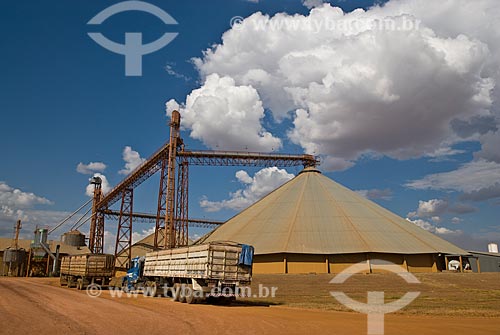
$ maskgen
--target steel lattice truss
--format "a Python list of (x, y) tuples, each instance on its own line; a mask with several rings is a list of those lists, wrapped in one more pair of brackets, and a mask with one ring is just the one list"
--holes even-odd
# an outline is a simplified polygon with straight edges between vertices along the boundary
[[(190, 218), (187, 220), (190, 227), (207, 228), (215, 228), (225, 223), (222, 221), (217, 221), (204, 219)], [(147, 224), (155, 224), (157, 215), (155, 214), (134, 212), (132, 215), (133, 221), (134, 223)], [(119, 220), (120, 215), (120, 211), (114, 210), (105, 210), (104, 213), (106, 220)]]
[(271, 167), (273, 166), (282, 167), (305, 166), (303, 167), (315, 166), (320, 162), (312, 155), (271, 154), (244, 152), (216, 151), (179, 151), (176, 156), (186, 159), (189, 165), (218, 166), (241, 166), (264, 167)]
[(129, 188), (123, 192), (121, 206), (119, 214), (118, 231), (115, 247), (115, 267), (121, 269), (129, 269), (131, 262), (131, 253), (132, 233), (133, 211), (133, 189)]
[[(319, 165), (319, 161), (312, 155), (265, 154), (257, 153), (235, 152), (223, 151), (182, 151), (177, 153), (177, 156), (186, 159), (189, 165), (220, 166), (239, 166), (270, 167), (272, 166), (281, 167), (305, 166), (304, 167)], [(125, 189), (130, 188), (135, 188), (154, 174), (162, 169), (162, 162), (168, 162), (169, 150), (169, 145), (168, 143), (163, 146), (124, 179), (104, 197), (98, 203), (98, 208), (110, 207), (120, 199)]]
[[(171, 248), (188, 244), (188, 226), (205, 227), (212, 227), (222, 224), (214, 221), (189, 219), (188, 214), (188, 205), (189, 165), (198, 166), (221, 166), (284, 167), (302, 166), (307, 167), (319, 165), (317, 158), (311, 155), (298, 155), (263, 153), (220, 151), (189, 151), (184, 149), (183, 142), (179, 135), (180, 125), (180, 114), (174, 110), (170, 127), (170, 141), (159, 149), (141, 165), (133, 171), (106, 195), (102, 195), (100, 187), (96, 185), (93, 206), (89, 247), (93, 253), (103, 253), (104, 229), (104, 219), (118, 218), (119, 222), (115, 252), (115, 256), (122, 255), (124, 259), (118, 262), (121, 267), (130, 263), (131, 252), (124, 252), (131, 244), (132, 222), (137, 221), (150, 223), (155, 222), (155, 233), (154, 248)], [(132, 212), (133, 204), (133, 189), (139, 185), (160, 170), (160, 181), (158, 197), (158, 208), (156, 214), (136, 213)], [(121, 211), (115, 211), (108, 209), (114, 204), (121, 199)]]

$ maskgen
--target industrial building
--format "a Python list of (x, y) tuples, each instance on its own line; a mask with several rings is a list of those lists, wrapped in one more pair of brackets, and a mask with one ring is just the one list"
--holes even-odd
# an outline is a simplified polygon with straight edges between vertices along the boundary
[(366, 262), (366, 272), (372, 272), (370, 264), (377, 260), (386, 260), (403, 266), (411, 272), (435, 272), (446, 270), (446, 255), (467, 256), (468, 252), (419, 227), (321, 174), (317, 169), (310, 167), (305, 169), (297, 176), (237, 215), (201, 239), (197, 243), (226, 240), (253, 245), (255, 248), (254, 273), (338, 273), (355, 263)]
[(476, 260), (476, 262), (471, 262), (471, 267), (473, 272), (500, 272), (500, 254), (493, 252), (488, 252), (470, 251), (470, 253)]
[[(154, 245), (155, 233), (151, 233), (151, 234), (136, 242), (130, 247), (130, 250), (131, 258), (137, 257), (144, 256), (147, 254), (145, 253), (151, 252), (155, 250)], [(122, 257), (123, 254), (128, 252), (129, 251), (125, 250), (118, 254), (118, 257)], [(192, 239), (188, 239), (188, 245), (194, 244), (193, 243)], [(161, 229), (159, 234), (163, 234), (163, 229)]]
[(0, 276), (47, 276), (54, 270), (55, 258), (59, 261), (61, 257), (68, 255), (75, 255), (89, 253), (90, 251), (85, 244), (85, 236), (77, 231), (71, 231), (63, 234), (60, 241), (47, 239), (48, 231), (46, 228), (36, 228), (33, 240), (14, 238), (0, 238)]

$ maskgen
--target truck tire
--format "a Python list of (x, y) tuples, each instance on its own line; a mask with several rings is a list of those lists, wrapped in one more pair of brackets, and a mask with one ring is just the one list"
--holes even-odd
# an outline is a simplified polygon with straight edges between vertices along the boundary
[(196, 298), (198, 295), (198, 293), (192, 290), (192, 286), (190, 285), (191, 290), (188, 290), (187, 294), (185, 296), (185, 302), (189, 304), (194, 304), (198, 302), (198, 298)]
[(68, 284), (67, 281), (67, 279), (65, 277), (61, 276), (60, 279), (60, 286), (64, 286)]
[(181, 287), (179, 293), (179, 302), (184, 303), (186, 303), (186, 296), (189, 290), (188, 286), (184, 284), (181, 284)]
[(148, 281), (145, 286), (146, 286), (146, 288), (144, 292), (144, 295), (147, 296), (156, 297), (158, 293), (158, 287), (156, 282), (152, 281)]
[(175, 301), (180, 301), (181, 288), (180, 284), (177, 284), (177, 283), (173, 285), (172, 290), (172, 300)]

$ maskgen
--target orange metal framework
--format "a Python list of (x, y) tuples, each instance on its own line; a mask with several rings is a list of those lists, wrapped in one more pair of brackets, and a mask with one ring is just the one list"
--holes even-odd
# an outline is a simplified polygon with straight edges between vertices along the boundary
[[(219, 221), (203, 219), (189, 218), (187, 219), (189, 226), (195, 227), (206, 228), (214, 228), (223, 224), (225, 222)], [(133, 217), (133, 222), (136, 222), (150, 224), (155, 224), (157, 216), (156, 214), (135, 212), (130, 215)], [(108, 210), (103, 211), (106, 220), (119, 220), (120, 214), (120, 210)]]
[[(101, 190), (95, 189), (91, 226), (89, 247), (93, 253), (103, 253), (104, 227), (104, 219), (117, 213), (108, 209), (121, 198), (122, 204), (119, 217), (127, 218), (125, 225), (119, 222), (115, 255), (123, 254), (124, 250), (130, 247), (131, 241), (123, 243), (124, 230), (131, 235), (133, 219), (155, 220), (155, 234), (154, 245), (155, 249), (164, 248), (171, 248), (188, 244), (188, 225), (197, 224), (196, 220), (189, 220), (188, 215), (188, 205), (189, 165), (206, 166), (240, 166), (269, 167), (316, 166), (319, 162), (316, 157), (309, 155), (274, 154), (230, 151), (192, 151), (184, 150), (183, 142), (180, 136), (180, 113), (173, 111), (170, 126), (170, 142), (164, 145), (142, 164), (133, 171), (107, 194), (103, 196)], [(160, 180), (157, 211), (156, 216), (149, 214), (138, 215), (132, 212), (133, 197), (130, 198), (130, 207), (124, 206), (125, 193), (132, 190), (160, 170)], [(200, 219), (201, 224), (208, 222)]]
[(133, 189), (130, 188), (125, 190), (122, 196), (122, 200), (119, 214), (118, 229), (117, 237), (115, 247), (115, 267), (119, 269), (129, 269), (131, 262), (131, 248), (129, 248), (132, 242), (133, 203)]
[(188, 176), (189, 166), (187, 161), (182, 159), (179, 161), (178, 180), (177, 196), (176, 205), (176, 210), (174, 224), (175, 243), (173, 244), (179, 246), (188, 245), (188, 189), (189, 181)]
[[(94, 188), (92, 208), (92, 212), (90, 228), (89, 241), (89, 248), (91, 252), (98, 253), (103, 253), (100, 247), (99, 242), (102, 238), (97, 234), (102, 230), (97, 227), (98, 225), (99, 212), (98, 211), (99, 207), (98, 206), (102, 196), (102, 186), (100, 182), (94, 183)], [(103, 241), (104, 236), (102, 236)]]
[[(180, 114), (177, 110), (172, 112), (170, 127), (170, 133), (169, 152), (167, 168), (167, 179), (166, 192), (160, 196), (166, 197), (165, 219), (164, 240), (164, 249), (174, 248), (176, 246), (181, 246), (185, 245), (175, 240), (176, 234), (174, 224), (175, 202), (176, 156), (178, 149), (177, 147), (180, 142)], [(155, 232), (155, 248), (157, 245), (158, 229)], [(158, 208), (158, 213), (164, 209), (162, 208)], [(160, 189), (160, 193), (164, 190)]]

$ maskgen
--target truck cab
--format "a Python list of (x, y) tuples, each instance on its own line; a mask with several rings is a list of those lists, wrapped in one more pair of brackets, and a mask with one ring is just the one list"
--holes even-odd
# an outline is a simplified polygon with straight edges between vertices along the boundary
[(124, 291), (129, 291), (143, 287), (144, 282), (143, 278), (144, 264), (145, 258), (143, 255), (142, 257), (138, 256), (131, 260), (131, 267), (127, 272), (126, 276), (122, 277), (122, 287)]

